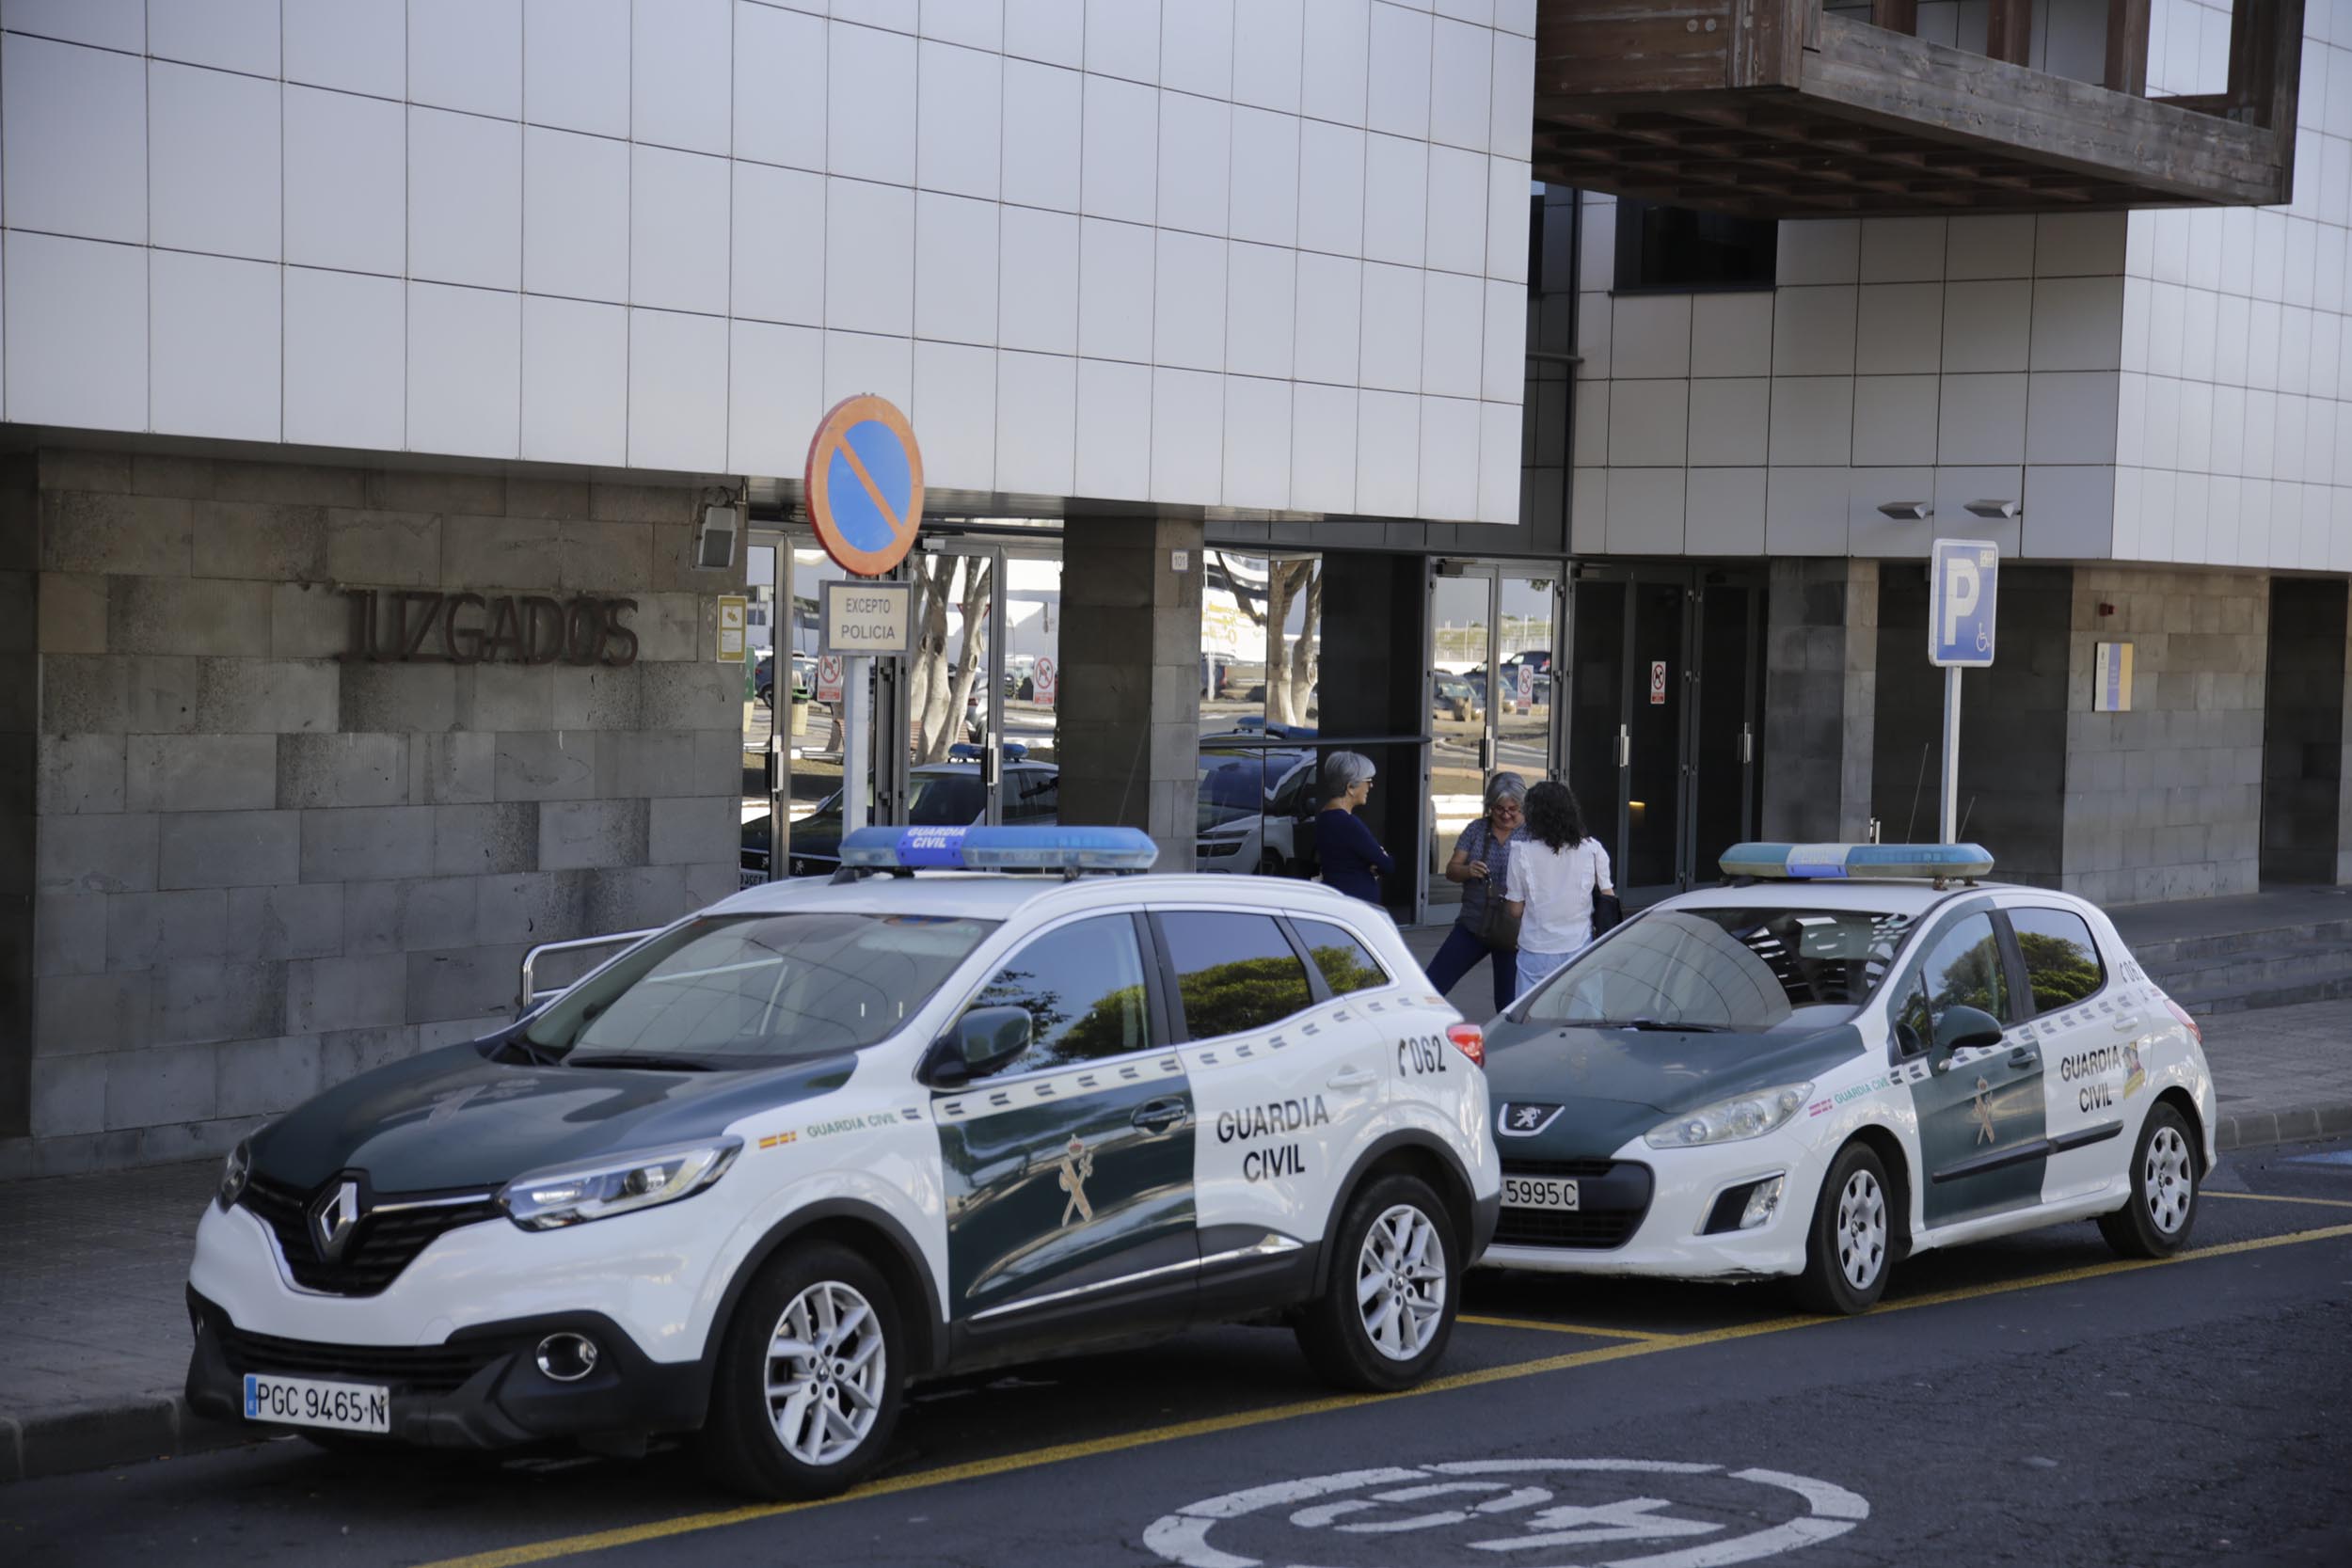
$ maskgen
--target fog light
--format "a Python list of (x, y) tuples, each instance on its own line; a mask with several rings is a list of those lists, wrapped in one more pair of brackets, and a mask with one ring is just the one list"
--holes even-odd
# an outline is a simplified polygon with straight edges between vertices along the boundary
[(541, 1371), (554, 1381), (564, 1383), (576, 1382), (589, 1374), (596, 1368), (599, 1354), (596, 1344), (591, 1339), (576, 1333), (563, 1332), (548, 1336), (540, 1342), (536, 1354), (536, 1363)]
[(1776, 1212), (1784, 1185), (1784, 1178), (1776, 1176), (1755, 1185), (1752, 1189), (1739, 1223), (1740, 1229), (1754, 1228), (1767, 1223)]

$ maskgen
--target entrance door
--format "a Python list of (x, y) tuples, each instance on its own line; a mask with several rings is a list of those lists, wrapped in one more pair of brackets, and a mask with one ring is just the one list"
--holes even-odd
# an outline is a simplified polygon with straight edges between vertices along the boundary
[(905, 819), (916, 825), (960, 825), (971, 822), (1043, 824), (1057, 821), (1058, 556), (1051, 547), (957, 539), (913, 561), (911, 574), (917, 587), (917, 649), (906, 677), (911, 766)]
[(1498, 771), (1515, 772), (1530, 784), (1552, 778), (1552, 674), (1561, 578), (1543, 568), (1446, 564), (1432, 582), (1431, 753), (1428, 903), (1434, 908), (1458, 904), (1463, 889), (1443, 877), (1458, 834), (1483, 813), (1485, 784)]

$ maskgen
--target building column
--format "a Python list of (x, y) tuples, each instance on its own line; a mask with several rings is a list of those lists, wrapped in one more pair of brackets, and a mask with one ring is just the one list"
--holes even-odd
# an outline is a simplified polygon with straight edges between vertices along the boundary
[(33, 977), (35, 967), (35, 838), (39, 712), (39, 546), (37, 458), (31, 451), (12, 451), (0, 458), (0, 1138), (21, 1137), (32, 1131), (33, 1040)]
[(1870, 561), (1800, 558), (1772, 561), (1768, 599), (1761, 821), (1767, 839), (1804, 842), (1860, 841), (1867, 838), (1870, 816), (1877, 674), (1878, 565)]
[(1193, 870), (1197, 819), (1202, 524), (1199, 519), (1111, 516), (1068, 518), (1063, 547), (1057, 749), (1059, 817), (1064, 823), (1140, 827), (1159, 845), (1159, 871)]

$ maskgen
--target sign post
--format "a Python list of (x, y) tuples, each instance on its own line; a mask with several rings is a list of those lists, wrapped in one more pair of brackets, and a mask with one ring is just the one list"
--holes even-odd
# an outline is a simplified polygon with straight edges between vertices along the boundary
[(1998, 558), (1997, 545), (1984, 541), (1938, 539), (1932, 545), (1929, 634), (1931, 663), (1946, 671), (1939, 823), (1941, 844), (1952, 844), (1958, 840), (1958, 781), (1962, 670), (1989, 667), (1994, 663)]

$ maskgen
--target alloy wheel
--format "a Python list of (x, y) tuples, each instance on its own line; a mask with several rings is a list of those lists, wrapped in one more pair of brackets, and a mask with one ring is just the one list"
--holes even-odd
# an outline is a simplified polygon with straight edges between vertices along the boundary
[(1357, 1301), (1365, 1331), (1376, 1350), (1389, 1360), (1410, 1361), (1427, 1350), (1443, 1320), (1447, 1287), (1443, 1242), (1434, 1222), (1418, 1208), (1401, 1204), (1386, 1210), (1370, 1227), (1359, 1258)]
[(2151, 1218), (2159, 1232), (2167, 1236), (2177, 1234), (2187, 1221), (2194, 1195), (2192, 1165), (2187, 1144), (2176, 1127), (2160, 1127), (2149, 1142), (2142, 1176), (2144, 1195)]
[(813, 1467), (836, 1464), (855, 1451), (872, 1432), (883, 1403), (888, 1371), (882, 1323), (868, 1300), (855, 1289), (835, 1280), (808, 1285), (787, 1306), (771, 1333), (765, 1361), (766, 1393), (771, 1421), (781, 1443), (793, 1458)]
[(1850, 1177), (1838, 1198), (1836, 1237), (1840, 1269), (1849, 1285), (1856, 1291), (1867, 1291), (1877, 1278), (1885, 1259), (1888, 1228), (1885, 1203), (1880, 1184), (1867, 1170), (1857, 1170)]

